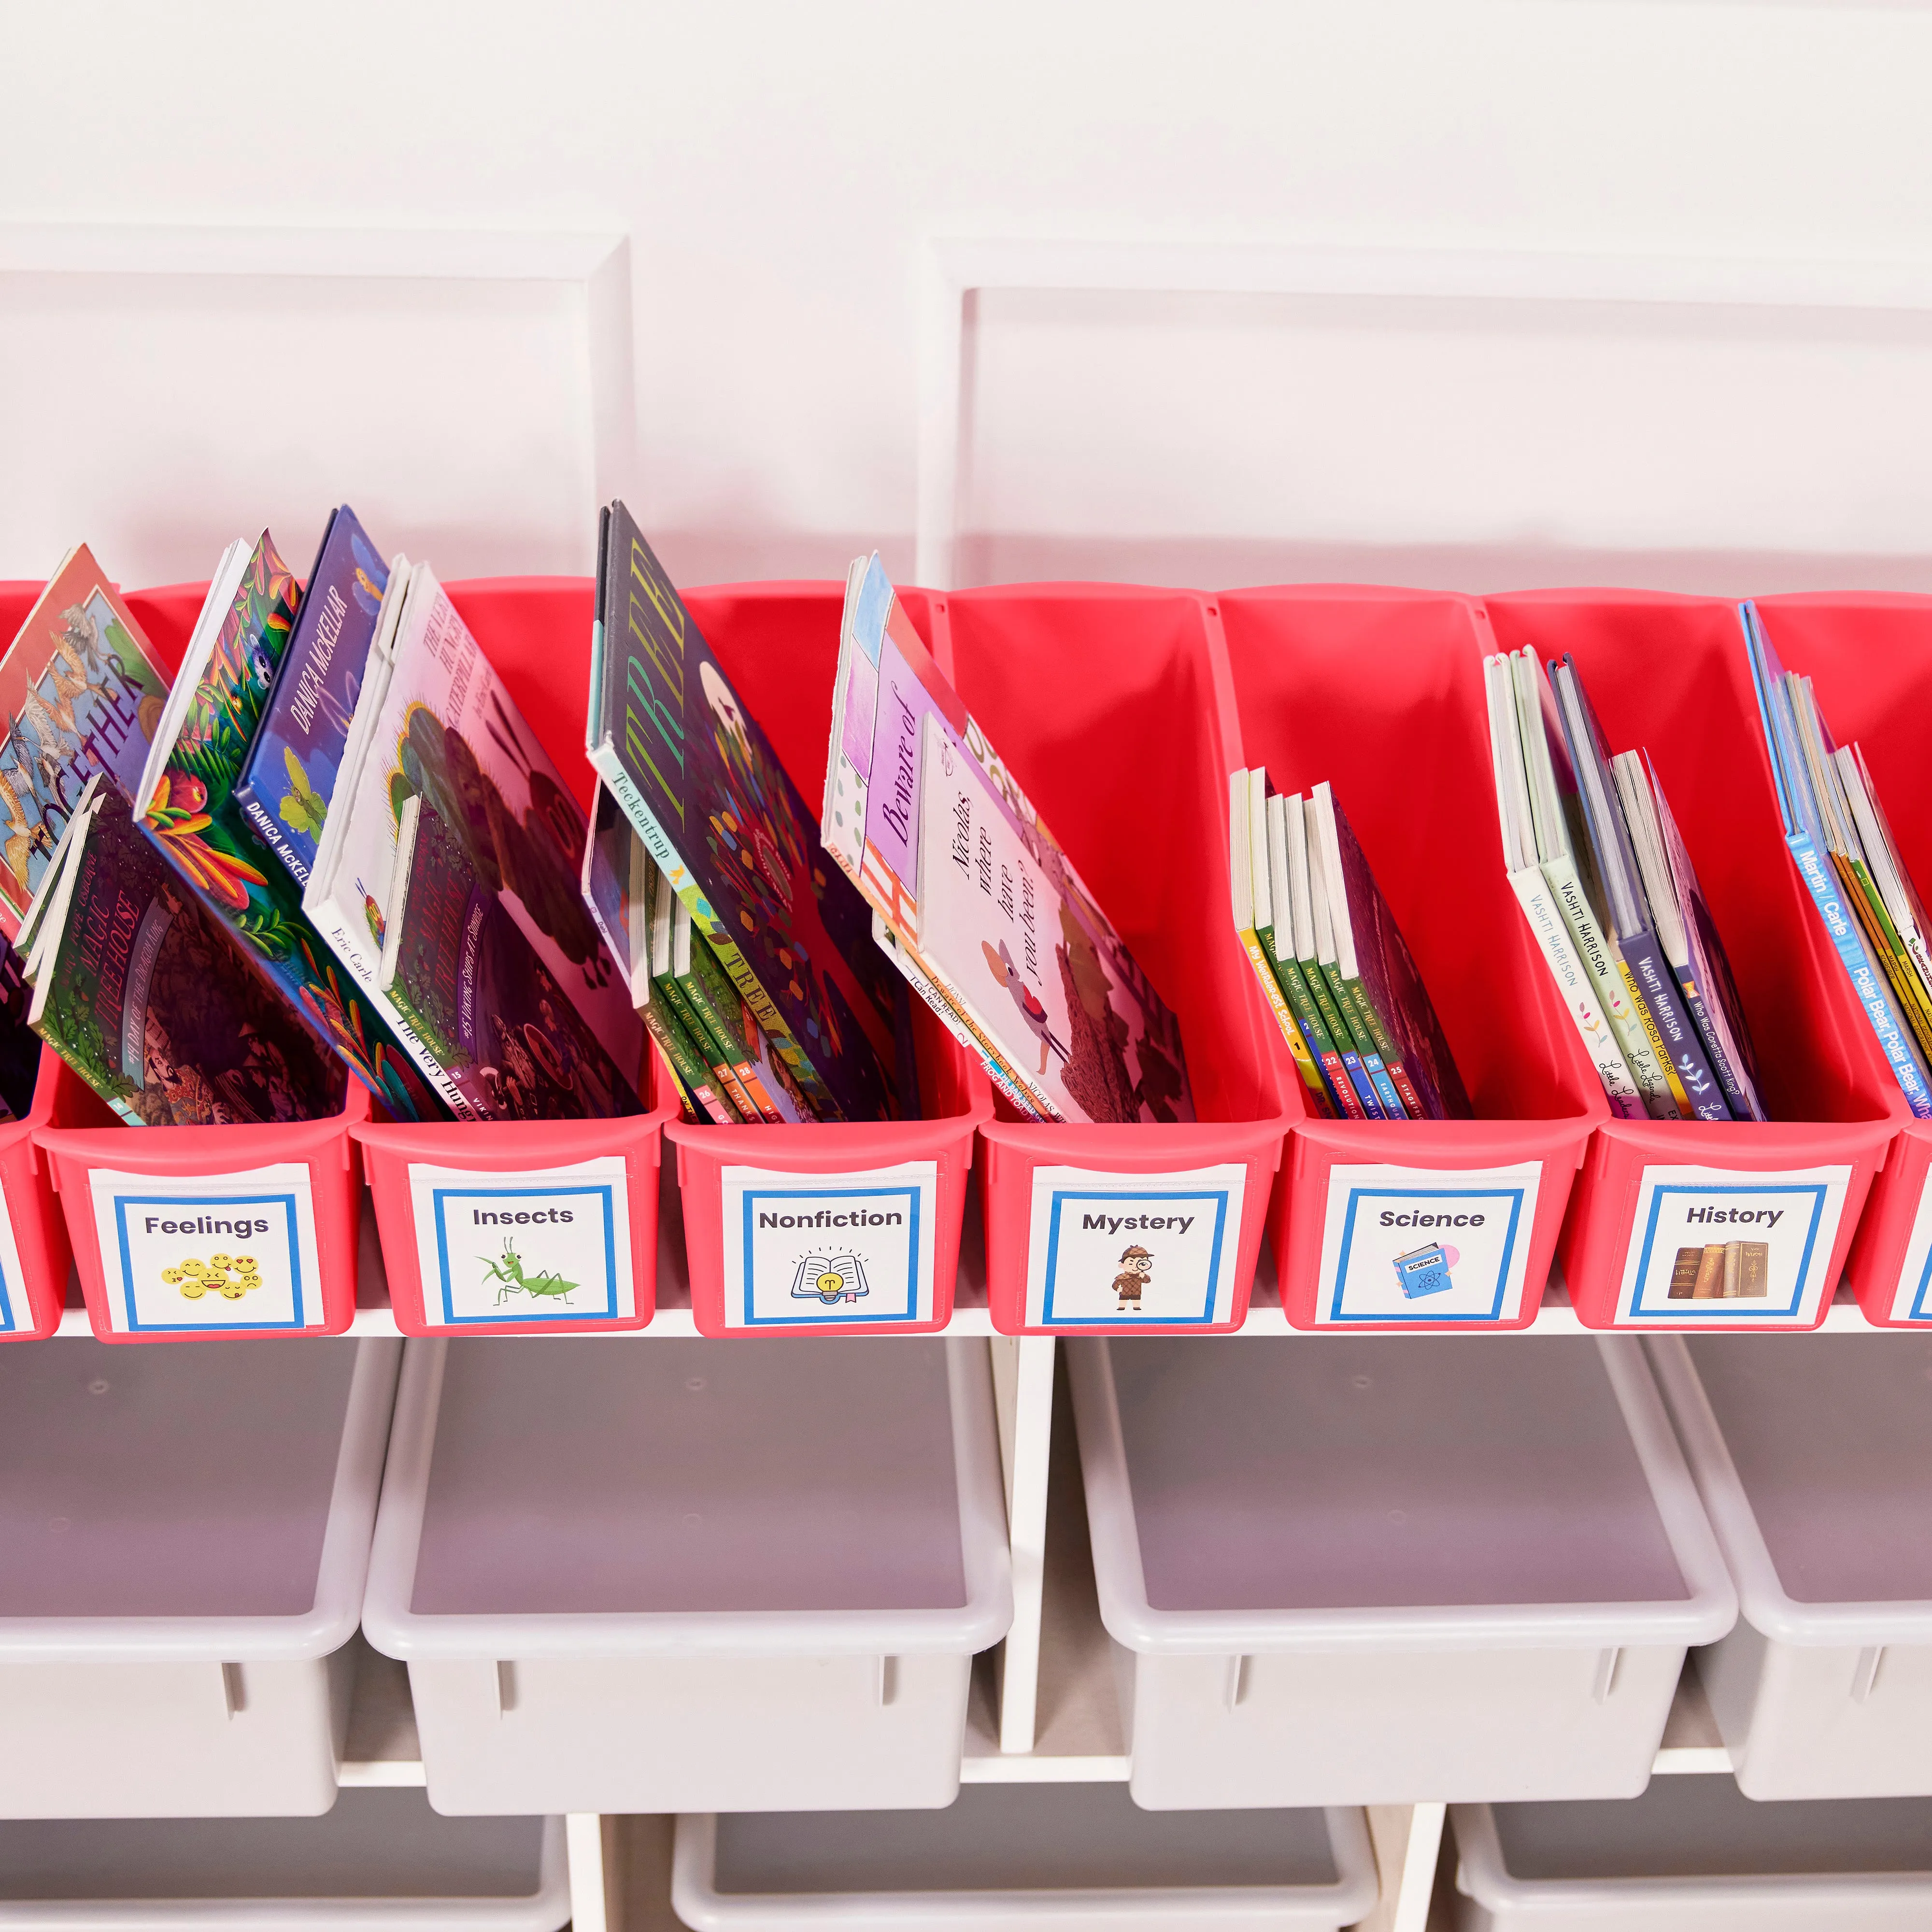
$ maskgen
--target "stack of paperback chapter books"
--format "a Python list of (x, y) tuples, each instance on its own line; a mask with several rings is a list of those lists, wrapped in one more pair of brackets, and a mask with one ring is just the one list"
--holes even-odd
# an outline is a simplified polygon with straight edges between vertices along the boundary
[(1312, 1108), (1327, 1117), (1394, 1120), (1469, 1118), (1471, 1106), (1427, 991), (1348, 820), (1326, 782), (1306, 796), (1274, 793), (1263, 769), (1237, 770), (1229, 778), (1231, 886), (1234, 925), (1298, 1069)]
[(1543, 665), (1528, 649), (1484, 659), (1493, 768), (1506, 873), (1615, 1114), (1625, 1118), (1764, 1120), (1756, 1057), (1724, 950), (1648, 754), (1611, 755), (1572, 657)]
[(1810, 679), (1786, 670), (1772, 644), (1756, 604), (1743, 603), (1740, 614), (1786, 844), (1914, 1117), (1932, 1118), (1932, 960), (1925, 910), (1902, 860), (1860, 747), (1837, 746), (1820, 710)]

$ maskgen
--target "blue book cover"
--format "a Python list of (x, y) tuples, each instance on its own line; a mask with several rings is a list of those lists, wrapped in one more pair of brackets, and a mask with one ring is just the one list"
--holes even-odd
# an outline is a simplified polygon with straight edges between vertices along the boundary
[(306, 885), (343, 754), (387, 582), (387, 569), (352, 508), (345, 504), (332, 513), (302, 598), (296, 625), (257, 733), (232, 794), (252, 831), (302, 884)]
[(1438, 1243), (1395, 1257), (1393, 1265), (1404, 1297), (1412, 1300), (1448, 1291), (1454, 1285), (1450, 1270), (1459, 1257), (1456, 1251)]

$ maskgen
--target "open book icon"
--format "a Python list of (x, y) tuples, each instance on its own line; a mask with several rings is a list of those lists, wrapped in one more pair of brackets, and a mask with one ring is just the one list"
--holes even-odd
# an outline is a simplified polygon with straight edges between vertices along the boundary
[(809, 1255), (800, 1262), (790, 1292), (793, 1298), (816, 1298), (827, 1306), (842, 1300), (850, 1302), (870, 1294), (862, 1264), (855, 1254), (847, 1253), (830, 1256)]

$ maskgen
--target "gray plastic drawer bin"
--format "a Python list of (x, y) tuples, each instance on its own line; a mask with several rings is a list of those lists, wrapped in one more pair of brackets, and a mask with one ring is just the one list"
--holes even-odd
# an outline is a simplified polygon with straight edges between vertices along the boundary
[(136, 1348), (58, 1339), (0, 1354), (0, 1817), (83, 1818), (319, 1814), (333, 1804), (353, 1669), (348, 1646), (360, 1610), (400, 1346), (394, 1340), (213, 1340)]
[(1450, 1814), (1456, 1852), (1456, 1932), (1924, 1932), (1932, 1923), (1932, 1804), (1918, 1799), (1760, 1803), (1744, 1796), (1726, 1775), (1660, 1777), (1640, 1798), (1627, 1802), (1455, 1806)]
[(826, 1932), (1210, 1932), (1219, 1924), (1252, 1932), (1335, 1932), (1365, 1916), (1376, 1901), (1376, 1869), (1364, 1814), (1354, 1809), (1152, 1814), (1136, 1808), (1123, 1784), (1106, 1783), (970, 1786), (945, 1810), (916, 1814), (856, 1812), (812, 1817), (784, 1814), (681, 1816), (677, 1822), (672, 1879), (672, 1905), (692, 1932), (784, 1932), (807, 1924)]
[(746, 1341), (469, 1340), (408, 1344), (364, 1614), (370, 1643), (407, 1663), (431, 1802), (446, 1812), (651, 1811), (941, 1806), (956, 1792), (972, 1656), (1003, 1636), (1012, 1616), (1010, 1568), (988, 1353), (983, 1341), (760, 1339)]
[(1696, 1655), (1696, 1666), (1742, 1790), (1760, 1799), (1932, 1795), (1932, 1337), (1890, 1334), (1652, 1338), (1652, 1360), (1741, 1599), (1741, 1620), (1727, 1637)]
[(343, 1792), (333, 1811), (314, 1819), (86, 1820), (0, 1824), (0, 1928), (6, 1932), (556, 1932), (571, 1916), (562, 1821), (559, 1818), (482, 1821), (441, 1818), (416, 1790), (360, 1790)]
[(1635, 1794), (1647, 1782), (1688, 1646), (1720, 1636), (1734, 1621), (1736, 1599), (1638, 1346), (1623, 1338), (1306, 1338), (1074, 1342), (1068, 1354), (1102, 1620), (1113, 1637), (1136, 1800), (1152, 1808)]

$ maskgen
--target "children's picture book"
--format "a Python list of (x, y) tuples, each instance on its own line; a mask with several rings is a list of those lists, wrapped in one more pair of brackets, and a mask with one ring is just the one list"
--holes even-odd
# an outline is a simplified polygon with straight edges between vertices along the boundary
[(398, 832), (398, 891), (386, 935), (377, 985), (408, 1016), (446, 1072), (460, 1083), (478, 1118), (520, 1120), (615, 1118), (642, 1111), (629, 1076), (618, 1068), (476, 867), (472, 847), (448, 826), (426, 793), (412, 793), (403, 801)]
[(376, 987), (382, 944), (397, 877), (398, 827), (406, 801), (424, 795), (534, 950), (548, 975), (628, 1078), (640, 1069), (644, 1034), (626, 975), (612, 958), (580, 890), (586, 824), (584, 812), (428, 566), (396, 558), (339, 773), (303, 900), (304, 909), (336, 958), (370, 992), (419, 1067), (460, 1118), (475, 1118), (473, 1102), (397, 1005)]
[[(820, 830), (825, 848), (895, 936), (894, 963), (911, 965), (940, 996), (949, 1028), (968, 1049), (997, 1062), (1027, 1096), (1030, 1111), (1050, 1120), (1173, 1122), (1195, 1118), (1178, 1023), (932, 658), (875, 556), (855, 560), (848, 574)], [(963, 808), (972, 820), (974, 845), (962, 868), (943, 819)], [(926, 907), (922, 868), (929, 859), (942, 904)], [(921, 792), (928, 775), (944, 794), (928, 800)]]
[[(1308, 800), (1300, 793), (1277, 800), (1282, 867), (1287, 885), (1292, 946), (1303, 983), (1356, 1096), (1362, 1118), (1388, 1118), (1376, 1087), (1321, 964), (1324, 952), (1332, 964), (1333, 953), (1325, 894), (1321, 896), (1318, 914), (1316, 868), (1311, 862)], [(1270, 863), (1276, 832), (1270, 824)], [(1276, 910), (1276, 934), (1281, 931), (1280, 912)]]
[(710, 1063), (736, 1108), (747, 1121), (795, 1124), (817, 1118), (782, 1062), (771, 1054), (748, 1006), (696, 928), (685, 902), (669, 893), (671, 919), (670, 970), (659, 984), (703, 1056)]
[(368, 1000), (324, 946), (302, 908), (300, 889), (250, 834), (233, 788), (288, 642), (302, 592), (265, 530), (256, 542), (232, 545), (213, 580), (136, 788), (134, 805), (140, 826), (207, 910), (230, 928), (262, 976), (385, 1106), (400, 1119), (442, 1119), (446, 1111)]
[(598, 596), (586, 732), (586, 752), (792, 1074), (820, 1118), (861, 1121), (900, 1117), (913, 1105), (898, 1050), (904, 991), (871, 941), (867, 906), (821, 848), (804, 802), (752, 712), (734, 688), (622, 502), (606, 508), (600, 522)]
[(301, 884), (306, 884), (340, 764), (389, 574), (352, 510), (346, 503), (332, 512), (301, 601), (286, 652), (252, 743), (235, 782), (235, 798), (253, 831)]
[(629, 986), (634, 1006), (643, 1004), (650, 980), (649, 939), (650, 894), (658, 870), (616, 799), (600, 776), (596, 782), (580, 884), (582, 896), (620, 973)]
[(244, 958), (236, 938), (202, 909), (134, 824), (126, 800), (116, 789), (100, 785), (64, 850), (65, 872), (36, 943), (32, 1027), (129, 1124), (183, 1126), (264, 1123), (322, 1118), (342, 1109), (347, 1076), (340, 1061), (325, 1052)]
[(650, 888), (648, 962), (640, 1010), (658, 1052), (701, 1117), (718, 1125), (742, 1124), (746, 1118), (722, 1082), (708, 1054), (701, 1052), (682, 1014), (664, 992), (674, 980), (673, 935), (676, 911), (681, 902), (653, 862)]
[(105, 772), (124, 796), (132, 796), (159, 724), (170, 682), (141, 629), (85, 544), (70, 550), (34, 604), (0, 664), (0, 938), (12, 940), (90, 776)]

